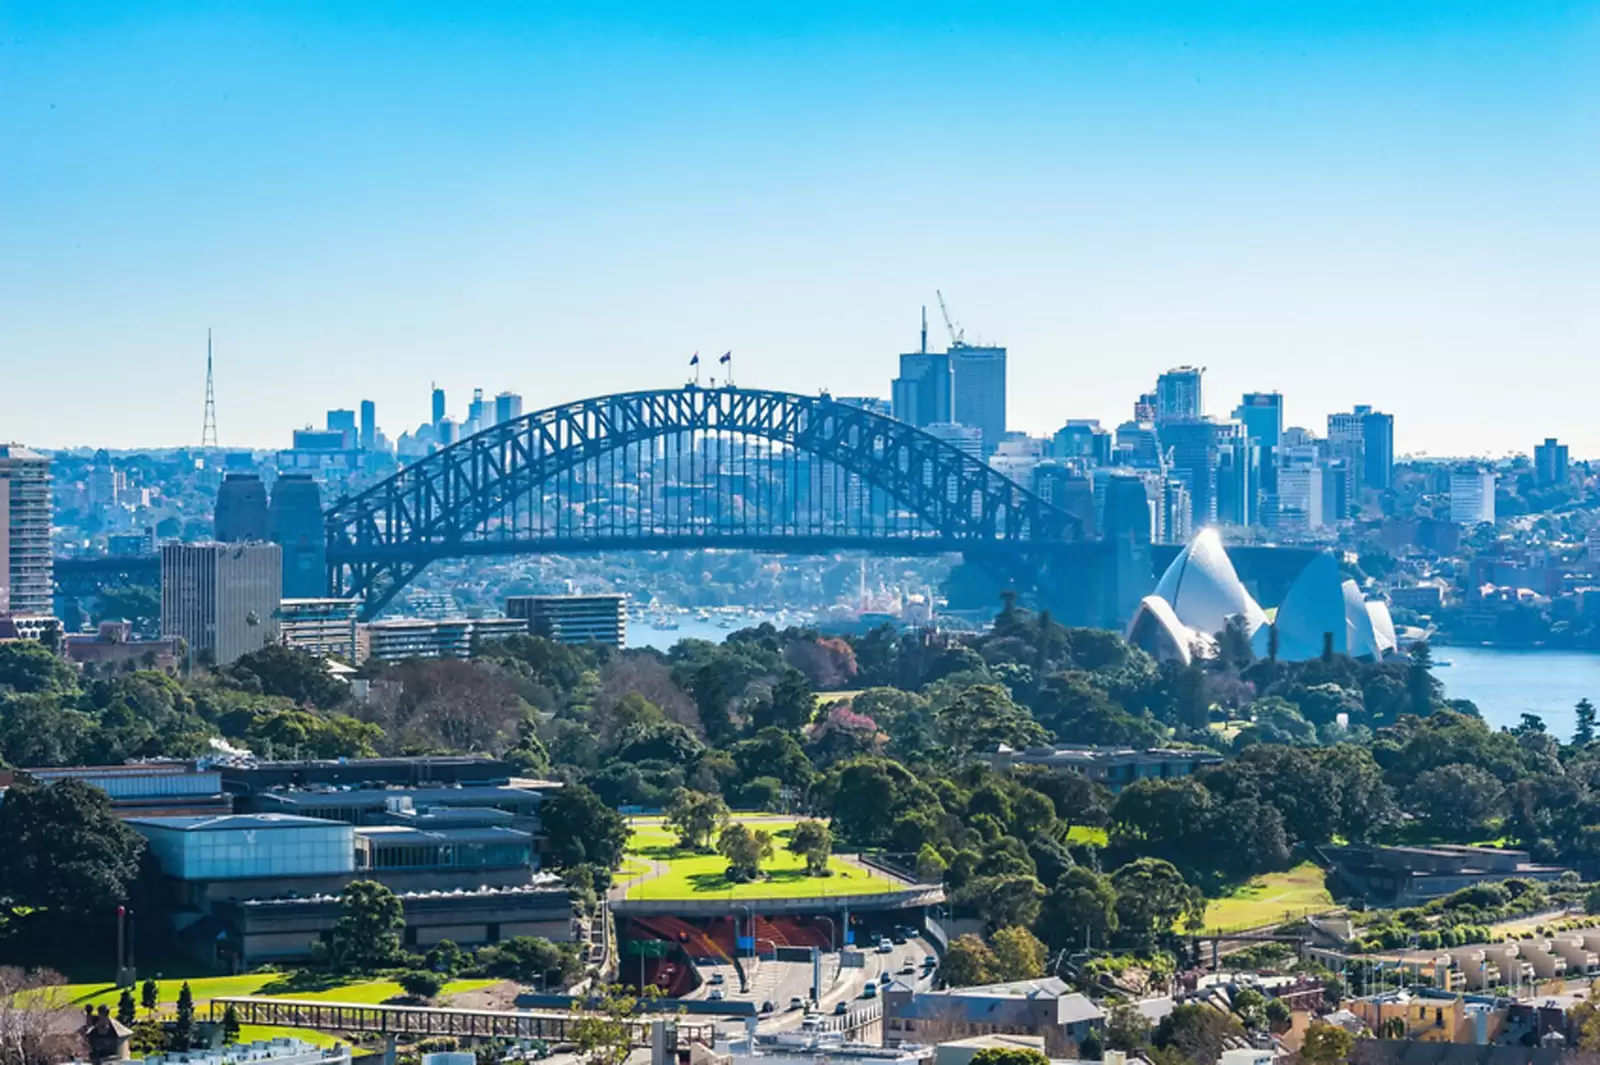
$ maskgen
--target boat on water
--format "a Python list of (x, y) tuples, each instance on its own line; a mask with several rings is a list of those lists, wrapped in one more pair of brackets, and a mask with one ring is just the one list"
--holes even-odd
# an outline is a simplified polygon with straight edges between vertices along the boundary
[(680, 627), (676, 618), (664, 615), (659, 615), (654, 617), (650, 621), (650, 627), (655, 630), (664, 631), (676, 630)]

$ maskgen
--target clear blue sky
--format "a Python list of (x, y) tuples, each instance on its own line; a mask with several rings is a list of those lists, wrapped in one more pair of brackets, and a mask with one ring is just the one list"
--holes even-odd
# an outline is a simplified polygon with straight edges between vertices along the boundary
[(1012, 426), (1046, 433), (1071, 416), (1117, 422), (1166, 366), (1206, 365), (1208, 410), (1225, 415), (1244, 389), (1282, 389), (1290, 422), (1325, 429), (1325, 413), (1364, 401), (1396, 413), (1399, 449), (1439, 454), (1523, 451), (1551, 432), (1600, 457), (1600, 5), (1502, 2), (898, 4), (320, 3), (272, 5), (9, 0), (0, 6), (0, 436), (43, 446), (196, 443), (201, 425), (205, 328), (216, 329), (218, 413), (224, 445), (285, 446), (291, 428), (371, 397), (391, 437), (423, 420), (435, 379), (459, 416), (473, 386), (521, 391), (530, 408), (616, 389), (681, 383), (689, 353), (733, 350), (742, 384), (886, 396), (897, 352), (915, 346), (919, 307), (942, 289), (969, 334), (1010, 346)]

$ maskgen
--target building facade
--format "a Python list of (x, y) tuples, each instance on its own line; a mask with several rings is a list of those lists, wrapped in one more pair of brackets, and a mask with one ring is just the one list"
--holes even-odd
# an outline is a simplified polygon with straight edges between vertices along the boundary
[(271, 539), (268, 498), (266, 488), (258, 475), (253, 473), (227, 473), (219, 489), (214, 512), (214, 533), (216, 541), (224, 543), (249, 542), (265, 542)]
[(998, 446), (1007, 429), (1007, 350), (1002, 347), (984, 347), (961, 344), (950, 348), (952, 391), (951, 409), (953, 422), (977, 428), (980, 432), (984, 455), (992, 453)]
[(53, 577), (51, 541), (50, 459), (43, 454), (15, 445), (0, 444), (0, 612), (24, 615), (50, 615), (52, 611)]
[(1560, 444), (1556, 438), (1546, 438), (1542, 444), (1536, 446), (1534, 450), (1534, 466), (1536, 482), (1541, 488), (1565, 483), (1569, 473), (1569, 450), (1567, 445)]
[(891, 409), (896, 419), (918, 427), (952, 420), (952, 377), (950, 356), (946, 353), (918, 352), (899, 355), (899, 375), (891, 385)]
[(1203, 417), (1204, 411), (1202, 385), (1203, 369), (1190, 366), (1179, 366), (1161, 374), (1157, 379), (1155, 420), (1157, 424), (1173, 421), (1195, 420)]
[(161, 551), (162, 635), (179, 638), (186, 642), (188, 662), (207, 661), (221, 667), (277, 639), (282, 583), (282, 551), (277, 544), (251, 543), (225, 544), (164, 544)]
[(1463, 467), (1452, 471), (1450, 483), (1450, 509), (1451, 521), (1460, 525), (1492, 524), (1496, 520), (1495, 497), (1497, 478), (1493, 471), (1474, 467)]
[(323, 522), (321, 491), (315, 479), (309, 474), (283, 473), (273, 487), (269, 513), (270, 539), (281, 547), (282, 594), (290, 598), (315, 598), (325, 595), (327, 590), (325, 527)]
[(544, 595), (507, 597), (505, 611), (508, 618), (526, 621), (531, 634), (563, 643), (574, 644), (596, 643), (621, 648), (626, 646), (627, 607), (625, 597), (619, 594), (592, 595)]
[(469, 658), (474, 642), (528, 633), (528, 621), (516, 618), (428, 620), (414, 618), (379, 621), (359, 626), (358, 632), (358, 656), (361, 662), (369, 658), (396, 663), (411, 658)]
[(336, 657), (351, 663), (359, 663), (358, 620), (362, 600), (355, 598), (282, 599), (278, 612), (280, 637), (286, 646), (320, 657)]

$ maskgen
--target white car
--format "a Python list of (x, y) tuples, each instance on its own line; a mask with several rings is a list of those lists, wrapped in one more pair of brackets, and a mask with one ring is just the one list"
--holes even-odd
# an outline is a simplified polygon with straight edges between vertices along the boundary
[(720, 988), (713, 988), (710, 992), (708, 997), (712, 1001), (722, 1001), (725, 997), (725, 992)]
[(712, 974), (709, 980), (709, 983), (714, 986), (719, 986), (725, 984), (725, 973), (717, 972)]
[(885, 954), (892, 953), (894, 948), (891, 940), (886, 937), (879, 940), (877, 946), (877, 952)]

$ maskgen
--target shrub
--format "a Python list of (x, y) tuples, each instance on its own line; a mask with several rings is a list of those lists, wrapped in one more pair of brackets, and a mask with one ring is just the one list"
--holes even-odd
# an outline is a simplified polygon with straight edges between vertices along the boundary
[(445, 979), (441, 974), (426, 970), (412, 970), (399, 975), (397, 982), (407, 994), (417, 998), (430, 999), (439, 994), (445, 983)]

